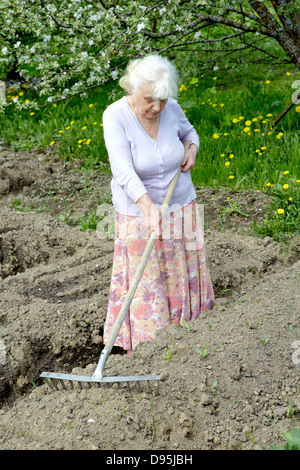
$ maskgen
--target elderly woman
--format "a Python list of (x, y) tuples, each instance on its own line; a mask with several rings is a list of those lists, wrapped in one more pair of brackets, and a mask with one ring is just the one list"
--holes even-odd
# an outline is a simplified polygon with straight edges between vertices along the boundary
[[(178, 77), (176, 69), (167, 59), (157, 55), (150, 55), (138, 60), (131, 61), (119, 83), (128, 94), (106, 108), (103, 114), (104, 135), (113, 177), (111, 184), (113, 205), (115, 209), (115, 242), (110, 294), (104, 332), (105, 344), (122, 305), (152, 230), (156, 231), (158, 236), (136, 293), (115, 343), (130, 353), (138, 343), (155, 338), (155, 331), (171, 324), (197, 319), (203, 311), (214, 308), (214, 295), (198, 209), (196, 203), (196, 194), (189, 171), (194, 167), (199, 147), (198, 135), (175, 99), (178, 88)], [(181, 164), (182, 170), (170, 203), (166, 219), (162, 221), (159, 210), (171, 181)], [(191, 143), (185, 152), (183, 144), (187, 141)]]

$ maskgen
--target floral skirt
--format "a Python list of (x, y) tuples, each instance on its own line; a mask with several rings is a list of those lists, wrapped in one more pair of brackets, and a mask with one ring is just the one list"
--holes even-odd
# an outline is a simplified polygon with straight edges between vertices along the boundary
[[(114, 344), (126, 350), (135, 348), (138, 343), (154, 338), (157, 329), (164, 328), (173, 323), (182, 323), (198, 319), (202, 312), (213, 309), (215, 301), (214, 293), (210, 275), (209, 264), (205, 248), (202, 223), (198, 206), (195, 200), (178, 210), (167, 214), (163, 222), (162, 233), (162, 240), (157, 239), (136, 292), (122, 326)], [(146, 232), (141, 223), (142, 217), (123, 215), (116, 211), (115, 216), (115, 236), (114, 253), (108, 309), (104, 330), (104, 343), (108, 341), (109, 334), (121, 308), (128, 290), (132, 282), (148, 240)]]

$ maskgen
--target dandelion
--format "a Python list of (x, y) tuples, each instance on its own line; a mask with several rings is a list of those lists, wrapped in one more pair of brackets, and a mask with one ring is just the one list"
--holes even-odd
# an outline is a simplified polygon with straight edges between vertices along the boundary
[(78, 144), (78, 148), (81, 148), (83, 146), (79, 145)]
[(252, 123), (252, 121), (248, 120), (246, 122), (245, 120), (245, 125), (249, 127)]
[(228, 167), (230, 164), (229, 160), (228, 162), (227, 160), (225, 163), (225, 167), (226, 165)]
[(26, 98), (25, 103), (29, 103), (30, 101), (31, 100), (27, 99)]
[(268, 113), (267, 116), (268, 117), (272, 117), (273, 114), (272, 113)]
[(101, 122), (100, 126), (103, 127), (103, 124)]
[(222, 103), (221, 102), (220, 107), (224, 107), (225, 105), (226, 104)]
[(257, 118), (253, 118), (252, 120), (253, 122), (257, 122), (258, 119)]
[(245, 127), (244, 130), (245, 134), (246, 133), (250, 131), (250, 128), (249, 127)]
[(84, 130), (88, 127), (86, 126), (84, 126), (83, 125), (82, 130)]
[(290, 72), (286, 72), (287, 77), (288, 76), (291, 75)]
[(283, 190), (284, 188), (285, 190), (288, 189), (289, 185), (288, 184), (284, 184), (283, 186)]
[(63, 133), (63, 130), (59, 130), (59, 133)]
[(66, 130), (70, 129), (70, 126), (69, 126), (65, 128), (67, 129)]
[(278, 210), (277, 208), (277, 213), (280, 214), (284, 214), (284, 209), (280, 208)]
[(70, 125), (73, 125), (74, 123), (74, 121), (72, 121), (71, 120)]
[(266, 84), (270, 84), (270, 80), (266, 80), (265, 82)]
[(89, 107), (92, 108), (94, 106), (91, 102), (91, 104), (89, 104)]
[(181, 92), (187, 90), (187, 87), (183, 84), (179, 87), (179, 91)]
[(230, 174), (229, 179), (234, 179), (234, 177), (235, 176), (231, 175)]
[(93, 125), (96, 125), (97, 123), (98, 122), (93, 122)]
[(53, 106), (54, 107), (56, 108), (57, 106), (58, 105), (54, 103)]
[(286, 174), (289, 174), (289, 171), (287, 170), (283, 172), (284, 176)]
[(237, 123), (238, 121), (235, 117), (232, 121), (233, 123)]
[(296, 180), (296, 183), (300, 183), (300, 180)]
[(254, 132), (260, 132), (260, 130), (259, 129), (255, 129)]
[(213, 77), (213, 80), (217, 80), (217, 77)]
[(31, 111), (30, 115), (34, 115), (36, 113), (32, 112)]
[(295, 110), (297, 113), (300, 112), (300, 106), (296, 106)]
[(225, 155), (224, 153), (219, 156), (223, 157), (225, 156)]
[(289, 201), (293, 201), (291, 200), (294, 198), (290, 197), (288, 199)]
[(218, 139), (219, 137), (219, 136), (216, 132), (213, 136), (213, 138)]
[(265, 147), (261, 147), (261, 150), (265, 150), (267, 148)]
[(222, 134), (225, 136), (230, 135), (227, 133)]
[(264, 186), (269, 187), (271, 186), (271, 183), (267, 182), (269, 183), (265, 183), (267, 184)]
[(25, 93), (21, 92), (20, 91), (19, 96), (23, 96), (23, 94)]
[(50, 144), (51, 146), (55, 144), (55, 141), (51, 141)]
[(232, 154), (228, 157), (230, 158), (234, 158), (234, 154)]
[(280, 139), (282, 137), (283, 133), (278, 133), (276, 136), (277, 139)]

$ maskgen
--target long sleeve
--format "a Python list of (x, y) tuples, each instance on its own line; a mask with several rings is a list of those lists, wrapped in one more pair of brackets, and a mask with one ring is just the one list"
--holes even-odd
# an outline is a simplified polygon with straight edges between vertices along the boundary
[(117, 113), (106, 109), (103, 114), (103, 123), (104, 137), (113, 176), (129, 198), (135, 203), (143, 194), (148, 193), (143, 183), (137, 174), (134, 168), (131, 151), (130, 144), (127, 137), (122, 119)]
[(176, 116), (178, 120), (179, 130), (179, 137), (183, 144), (188, 140), (190, 140), (192, 145), (193, 142), (199, 149), (199, 147), (200, 143), (198, 135), (194, 128), (188, 120), (184, 112), (178, 103), (174, 99), (174, 104), (176, 111)]

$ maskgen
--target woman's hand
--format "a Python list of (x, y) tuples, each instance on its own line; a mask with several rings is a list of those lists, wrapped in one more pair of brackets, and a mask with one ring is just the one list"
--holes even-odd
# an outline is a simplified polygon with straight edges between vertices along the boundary
[(160, 211), (155, 207), (149, 195), (145, 193), (136, 203), (143, 214), (143, 224), (146, 230), (149, 238), (152, 231), (155, 230), (160, 240), (162, 240), (162, 219)]
[(191, 145), (188, 150), (186, 150), (184, 157), (184, 159), (181, 165), (182, 167), (182, 171), (185, 172), (186, 172), (191, 169), (194, 168), (198, 151), (198, 147), (194, 144), (191, 144)]

